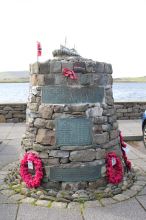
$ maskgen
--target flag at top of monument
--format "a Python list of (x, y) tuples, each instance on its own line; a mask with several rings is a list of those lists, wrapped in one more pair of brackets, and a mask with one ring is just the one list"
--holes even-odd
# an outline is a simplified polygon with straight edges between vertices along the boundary
[(37, 41), (37, 56), (41, 56), (42, 54), (42, 48), (40, 42)]

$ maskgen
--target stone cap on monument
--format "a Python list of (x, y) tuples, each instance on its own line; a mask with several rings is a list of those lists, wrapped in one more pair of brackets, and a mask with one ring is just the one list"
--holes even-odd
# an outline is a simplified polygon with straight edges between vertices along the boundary
[(91, 60), (93, 59), (88, 59), (83, 57), (74, 49), (70, 49), (66, 47), (61, 45), (60, 48), (61, 49), (56, 49), (52, 52), (53, 56), (53, 58), (41, 63), (39, 62), (33, 63), (35, 64), (30, 65), (30, 73), (38, 73), (42, 74), (57, 73), (61, 73), (63, 68), (68, 68), (76, 72), (77, 73), (101, 73), (112, 74), (112, 65), (107, 63), (95, 61)]

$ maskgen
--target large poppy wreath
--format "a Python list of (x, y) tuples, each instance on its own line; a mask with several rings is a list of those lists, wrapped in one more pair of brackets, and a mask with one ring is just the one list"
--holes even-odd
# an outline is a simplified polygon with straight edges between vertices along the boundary
[(123, 178), (123, 168), (120, 158), (118, 157), (117, 156), (115, 152), (111, 152), (107, 154), (106, 159), (106, 174), (107, 180), (108, 182), (113, 184), (117, 184), (121, 182)]
[[(40, 186), (42, 178), (43, 178), (43, 173), (42, 162), (41, 160), (36, 154), (32, 153), (26, 153), (24, 156), (24, 157), (21, 162), (20, 167), (20, 174), (23, 180), (26, 184), (28, 188), (35, 188)], [(28, 163), (31, 163), (34, 168), (35, 172), (35, 175), (33, 175), (29, 172), (28, 167)]]

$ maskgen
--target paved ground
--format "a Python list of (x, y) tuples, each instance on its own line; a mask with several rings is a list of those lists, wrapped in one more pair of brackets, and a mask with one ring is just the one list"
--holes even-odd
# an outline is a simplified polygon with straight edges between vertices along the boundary
[[(139, 195), (133, 198), (126, 201), (115, 204), (109, 205), (107, 203), (106, 207), (102, 207), (98, 205), (89, 205), (81, 210), (75, 207), (70, 209), (37, 207), (27, 204), (17, 204), (14, 199), (10, 199), (10, 195), (3, 195), (0, 190), (0, 220), (48, 220), (46, 219), (53, 220), (108, 220), (146, 220), (146, 186)], [(0, 124), (0, 140), (4, 141), (0, 146), (0, 169), (11, 162), (18, 159), (21, 137), (24, 132), (25, 128), (25, 124)], [(128, 156), (132, 161), (135, 164), (146, 174), (146, 154), (145, 154), (134, 147), (129, 146), (129, 150)], [(141, 122), (136, 120), (136, 122), (132, 121), (127, 121), (120, 123), (120, 129), (124, 135), (129, 134), (134, 136), (141, 135)], [(3, 172), (0, 172), (1, 177), (0, 181), (2, 181)]]
[(19, 150), (20, 148), (21, 138), (25, 130), (25, 124), (19, 123), (14, 124), (12, 123), (1, 123), (0, 126), (0, 141), (2, 141), (2, 143), (0, 145), (0, 169), (4, 166), (11, 162), (18, 160)]
[(143, 141), (128, 141), (127, 143), (139, 151), (145, 154), (146, 154), (146, 148), (143, 143)]
[(119, 129), (121, 130), (124, 137), (126, 138), (123, 138), (127, 141), (133, 141), (133, 140), (137, 141), (141, 141), (142, 139), (142, 122), (139, 118), (138, 120), (118, 120), (119, 125)]

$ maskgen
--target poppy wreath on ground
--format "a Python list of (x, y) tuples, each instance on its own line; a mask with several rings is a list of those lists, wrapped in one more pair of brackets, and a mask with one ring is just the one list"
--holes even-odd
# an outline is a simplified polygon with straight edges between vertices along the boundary
[[(28, 188), (35, 188), (40, 186), (42, 178), (43, 178), (43, 173), (42, 162), (40, 158), (36, 154), (32, 153), (27, 153), (23, 156), (25, 157), (21, 160), (20, 167), (20, 174), (23, 180), (26, 184)], [(30, 173), (29, 172), (28, 163), (31, 163), (31, 166), (34, 167), (35, 175), (33, 175)]]
[(120, 144), (122, 152), (122, 156), (124, 160), (124, 164), (125, 162), (127, 172), (131, 170), (131, 163), (128, 159), (125, 151), (124, 148), (126, 148), (127, 145), (124, 141), (121, 131), (120, 132), (119, 134), (120, 138)]
[(118, 157), (117, 156), (115, 152), (111, 152), (107, 154), (106, 159), (106, 176), (109, 184), (110, 183), (114, 184), (118, 184), (122, 181), (123, 177), (123, 168), (120, 158)]

